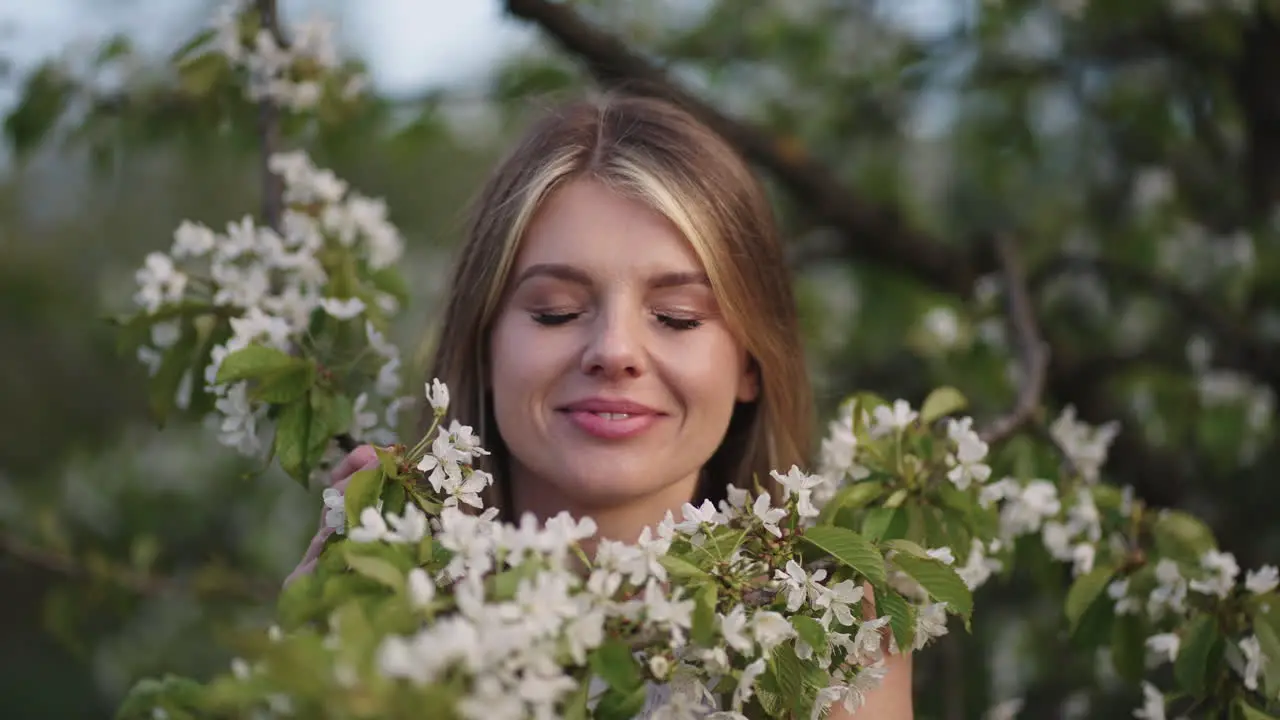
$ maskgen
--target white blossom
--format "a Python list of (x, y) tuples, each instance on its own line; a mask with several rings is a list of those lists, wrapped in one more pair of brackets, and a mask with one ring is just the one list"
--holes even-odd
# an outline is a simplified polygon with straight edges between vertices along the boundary
[(1267, 565), (1255, 571), (1250, 569), (1246, 574), (1245, 585), (1248, 591), (1255, 594), (1264, 594), (1276, 589), (1280, 584), (1280, 570), (1275, 566)]

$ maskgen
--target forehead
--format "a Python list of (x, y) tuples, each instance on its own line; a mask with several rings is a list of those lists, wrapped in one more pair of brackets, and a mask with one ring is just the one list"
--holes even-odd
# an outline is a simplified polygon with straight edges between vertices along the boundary
[(522, 239), (516, 263), (517, 272), (532, 265), (547, 263), (566, 263), (605, 273), (634, 272), (702, 272), (704, 268), (693, 247), (669, 219), (645, 203), (592, 180), (577, 179), (554, 191), (535, 215)]

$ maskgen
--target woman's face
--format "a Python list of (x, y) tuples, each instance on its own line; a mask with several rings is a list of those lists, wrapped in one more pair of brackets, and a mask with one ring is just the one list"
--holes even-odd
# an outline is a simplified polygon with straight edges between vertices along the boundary
[(589, 180), (576, 180), (559, 189), (544, 203), (525, 234), (490, 341), (493, 401), (498, 428), (511, 454), (511, 476), (520, 510), (550, 513), (563, 509), (579, 514), (634, 504), (670, 507), (691, 499), (699, 471), (723, 440), (736, 402), (755, 400), (758, 385), (744, 349), (728, 330), (696, 253), (672, 223), (646, 205)]

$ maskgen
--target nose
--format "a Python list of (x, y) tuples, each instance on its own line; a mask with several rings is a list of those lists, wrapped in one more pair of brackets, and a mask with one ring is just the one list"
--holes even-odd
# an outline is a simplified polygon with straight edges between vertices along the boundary
[(643, 319), (636, 313), (626, 313), (616, 308), (599, 314), (589, 326), (589, 333), (582, 357), (582, 371), (586, 374), (609, 380), (615, 380), (640, 376), (644, 371)]

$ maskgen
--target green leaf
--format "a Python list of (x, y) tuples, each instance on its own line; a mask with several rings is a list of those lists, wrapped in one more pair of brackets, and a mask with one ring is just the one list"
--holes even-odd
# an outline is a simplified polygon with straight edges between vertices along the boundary
[(384, 513), (393, 513), (397, 515), (403, 515), (408, 501), (408, 492), (402, 481), (395, 481), (385, 477), (380, 496)]
[(854, 483), (841, 488), (823, 507), (817, 520), (817, 524), (826, 525), (832, 524), (838, 511), (846, 509), (858, 510), (875, 501), (883, 494), (884, 486), (881, 481), (863, 481)]
[(1266, 663), (1263, 668), (1263, 678), (1267, 697), (1271, 699), (1280, 698), (1280, 633), (1270, 619), (1260, 612), (1256, 612), (1253, 617), (1253, 629), (1258, 638), (1262, 654), (1268, 658), (1277, 660)]
[(1116, 616), (1112, 626), (1111, 643), (1111, 657), (1118, 674), (1133, 683), (1138, 683), (1145, 675), (1145, 640), (1148, 635), (1142, 619), (1134, 614)]
[(1250, 705), (1244, 698), (1238, 698), (1235, 704), (1235, 708), (1239, 715), (1244, 720), (1277, 720), (1276, 716), (1271, 715)]
[(861, 530), (862, 535), (871, 540), (883, 540), (901, 538), (905, 536), (908, 530), (909, 519), (905, 511), (901, 508), (891, 508), (881, 507), (869, 509), (864, 519)]
[(816, 526), (806, 530), (801, 537), (806, 542), (829, 554), (837, 560), (856, 571), (875, 585), (883, 584), (887, 578), (883, 555), (869, 541), (857, 533), (843, 528), (827, 526)]
[(626, 693), (643, 686), (643, 676), (628, 644), (621, 640), (615, 638), (607, 640), (590, 655), (589, 662), (591, 669), (605, 681), (611, 689)]
[(670, 577), (688, 580), (710, 579), (711, 575), (687, 560), (678, 556), (668, 554), (658, 557), (659, 562), (667, 572)]
[(383, 473), (388, 477), (397, 477), (399, 474), (399, 465), (394, 453), (387, 449), (379, 446), (374, 446), (374, 450)]
[(16, 104), (4, 120), (4, 131), (17, 157), (22, 158), (37, 148), (54, 130), (71, 100), (75, 85), (56, 63), (48, 62), (29, 74)]
[(1158, 554), (1192, 565), (1199, 565), (1201, 557), (1207, 552), (1216, 548), (1216, 542), (1210, 529), (1203, 522), (1191, 515), (1181, 511), (1165, 509), (1160, 511), (1152, 526), (1152, 534)]
[(773, 650), (769, 662), (769, 673), (774, 676), (781, 701), (791, 710), (795, 717), (809, 717), (814, 698), (820, 682), (818, 676), (821, 672), (812, 661), (801, 660), (796, 654), (793, 643), (788, 642), (780, 645)]
[(303, 361), (276, 372), (266, 374), (260, 377), (249, 394), (251, 400), (275, 404), (281, 404), (293, 402), (299, 399), (311, 388), (315, 381), (315, 367), (311, 362)]
[(191, 318), (184, 318), (181, 322), (180, 336), (176, 343), (165, 351), (159, 368), (149, 382), (148, 391), (149, 407), (157, 426), (164, 427), (176, 403), (176, 395), (184, 377), (192, 368), (193, 355), (199, 339), (196, 328)]
[(564, 703), (560, 716), (565, 720), (588, 720), (591, 716), (588, 706), (590, 695), (590, 683), (584, 680), (574, 692), (570, 694)]
[(883, 542), (882, 546), (887, 549), (891, 549), (917, 557), (924, 558), (930, 558), (926, 549), (917, 543), (904, 539), (896, 539)]
[(625, 691), (612, 688), (604, 693), (596, 707), (593, 716), (597, 720), (631, 720), (640, 714), (647, 698), (647, 691), (643, 684)]
[(357, 472), (352, 475), (346, 487), (344, 495), (344, 509), (346, 516), (346, 527), (348, 531), (361, 524), (360, 515), (365, 507), (375, 507), (382, 491), (385, 478), (380, 468), (372, 467)]
[(714, 641), (716, 625), (717, 588), (715, 583), (710, 582), (702, 585), (695, 593), (694, 598), (695, 602), (692, 620), (691, 637), (695, 643), (703, 646), (710, 647)]
[(1223, 639), (1217, 627), (1215, 618), (1209, 614), (1201, 613), (1192, 618), (1181, 634), (1182, 640), (1174, 666), (1174, 676), (1185, 691), (1197, 697), (1203, 697), (1208, 689), (1212, 671), (1222, 651)]
[(309, 474), (307, 446), (312, 414), (309, 401), (304, 400), (284, 405), (277, 420), (272, 452), (284, 471), (305, 487), (308, 485)]
[(898, 488), (886, 499), (883, 506), (884, 508), (895, 509), (901, 508), (903, 504), (909, 496), (909, 491), (905, 488)]
[(900, 553), (894, 557), (893, 562), (905, 573), (921, 585), (924, 589), (935, 601), (947, 603), (948, 610), (960, 615), (965, 621), (967, 628), (973, 609), (973, 601), (971, 592), (954, 569), (938, 560), (928, 557), (922, 557)]
[(821, 653), (825, 651), (827, 643), (827, 634), (821, 623), (817, 619), (804, 615), (796, 615), (791, 618), (791, 623), (800, 639), (802, 640), (817, 653)]
[(261, 378), (307, 364), (306, 360), (292, 356), (275, 348), (259, 344), (251, 344), (227, 355), (220, 366), (215, 379), (216, 384), (226, 384), (245, 380)]
[(737, 530), (725, 527), (717, 528), (709, 534), (701, 549), (719, 561), (725, 561), (732, 557), (741, 545), (746, 536), (746, 530)]
[(1077, 578), (1068, 591), (1065, 603), (1065, 613), (1069, 624), (1070, 632), (1075, 633), (1085, 613), (1102, 595), (1116, 572), (1116, 568), (1109, 566), (1101, 566), (1096, 568), (1091, 572)]
[(196, 50), (214, 38), (217, 33), (215, 29), (210, 28), (197, 33), (170, 55), (170, 63), (178, 63), (183, 61)]
[(203, 54), (188, 58), (178, 66), (179, 81), (183, 90), (190, 95), (201, 98), (209, 94), (223, 76), (230, 69), (225, 57), (218, 51), (210, 51)]
[(358, 574), (376, 581), (398, 592), (403, 590), (405, 586), (405, 575), (391, 563), (383, 559), (353, 552), (348, 548), (344, 554), (348, 566)]
[(929, 424), (940, 418), (962, 410), (967, 406), (967, 401), (963, 394), (953, 387), (943, 387), (935, 389), (928, 395), (921, 408), (920, 415), (922, 423)]
[(875, 595), (877, 614), (882, 616), (887, 615), (890, 619), (890, 627), (899, 648), (910, 648), (913, 644), (916, 620), (916, 608), (910, 604), (906, 600), (900, 593), (885, 585), (876, 588)]

